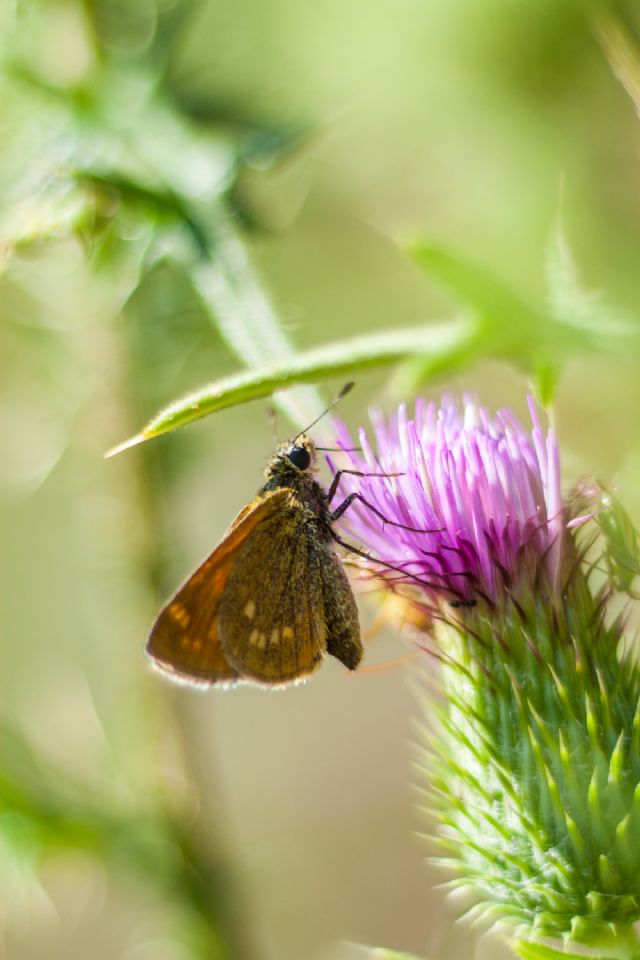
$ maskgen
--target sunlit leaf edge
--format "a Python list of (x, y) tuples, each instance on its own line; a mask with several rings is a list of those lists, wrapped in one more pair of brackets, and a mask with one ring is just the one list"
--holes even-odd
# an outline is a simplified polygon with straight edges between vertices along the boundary
[(352, 373), (364, 369), (387, 365), (415, 355), (431, 356), (439, 361), (439, 369), (446, 368), (446, 357), (458, 358), (462, 346), (475, 335), (473, 325), (462, 319), (418, 328), (407, 328), (329, 344), (309, 351), (287, 357), (280, 363), (267, 365), (226, 377), (206, 385), (169, 405), (152, 418), (142, 431), (109, 451), (105, 456), (112, 456), (126, 449), (226, 408), (269, 396), (276, 391), (298, 384), (315, 382)]

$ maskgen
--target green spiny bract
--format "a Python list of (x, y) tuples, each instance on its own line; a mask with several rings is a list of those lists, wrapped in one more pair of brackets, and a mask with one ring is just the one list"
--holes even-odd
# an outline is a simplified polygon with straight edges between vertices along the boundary
[(620, 619), (606, 623), (607, 595), (592, 596), (584, 578), (575, 568), (566, 590), (553, 604), (542, 591), (499, 611), (480, 608), (465, 613), (463, 626), (442, 625), (440, 632), (446, 700), (428, 734), (431, 772), (431, 804), (443, 825), (439, 840), (445, 851), (444, 861), (457, 872), (454, 884), (471, 890), (480, 913), (510, 921), (523, 932), (595, 943), (609, 925), (629, 925), (640, 918), (640, 678), (632, 658), (621, 656), (622, 626)]

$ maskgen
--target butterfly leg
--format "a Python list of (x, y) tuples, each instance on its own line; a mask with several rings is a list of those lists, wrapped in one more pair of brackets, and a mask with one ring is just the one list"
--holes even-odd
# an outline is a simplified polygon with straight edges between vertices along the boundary
[(332, 501), (336, 493), (341, 478), (344, 474), (362, 477), (376, 477), (385, 478), (402, 476), (402, 473), (392, 473), (364, 472), (347, 469), (343, 469), (337, 471), (327, 492), (327, 498), (329, 503)]
[(406, 578), (406, 583), (409, 585), (415, 584), (427, 587), (435, 591), (450, 593), (461, 599), (461, 595), (450, 587), (420, 578), (412, 574), (408, 574), (407, 570), (377, 558), (355, 546), (343, 540), (339, 536), (332, 528), (330, 533), (333, 540), (341, 546), (350, 552), (372, 562), (380, 565), (381, 567), (401, 573)]
[(423, 533), (435, 533), (442, 532), (443, 528), (418, 528), (390, 520), (380, 511), (360, 494), (355, 492), (348, 495), (332, 514), (330, 518), (332, 522), (340, 518), (352, 504), (356, 499), (360, 502), (386, 524), (401, 528), (412, 532)]

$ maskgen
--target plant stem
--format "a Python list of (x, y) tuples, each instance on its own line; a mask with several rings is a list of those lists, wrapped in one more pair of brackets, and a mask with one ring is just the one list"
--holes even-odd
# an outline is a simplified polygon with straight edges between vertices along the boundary
[[(204, 302), (208, 305), (217, 328), (235, 354), (249, 367), (277, 363), (295, 355), (295, 350), (258, 278), (245, 245), (223, 205), (220, 201), (215, 207), (214, 215), (210, 218), (212, 239), (209, 249), (214, 252), (193, 269), (193, 281)], [(310, 387), (300, 387), (275, 397), (277, 404), (296, 426), (303, 427), (317, 415), (323, 404), (317, 389)]]

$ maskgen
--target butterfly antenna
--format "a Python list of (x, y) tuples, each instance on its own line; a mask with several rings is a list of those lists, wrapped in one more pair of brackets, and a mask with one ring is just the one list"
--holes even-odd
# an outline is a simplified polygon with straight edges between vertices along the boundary
[(266, 409), (266, 415), (271, 427), (275, 443), (279, 443), (279, 438), (277, 432), (277, 428), (276, 424), (277, 418), (277, 412), (275, 407), (271, 406)]
[(337, 403), (345, 397), (351, 390), (355, 384), (354, 382), (347, 382), (342, 388), (338, 394), (323, 412), (317, 417), (305, 428), (298, 433), (294, 439), (294, 441), (303, 434), (306, 433), (328, 413), (335, 407)]
[(314, 448), (318, 451), (327, 452), (362, 452), (363, 448), (359, 446), (347, 448), (343, 447), (321, 447), (317, 446)]

